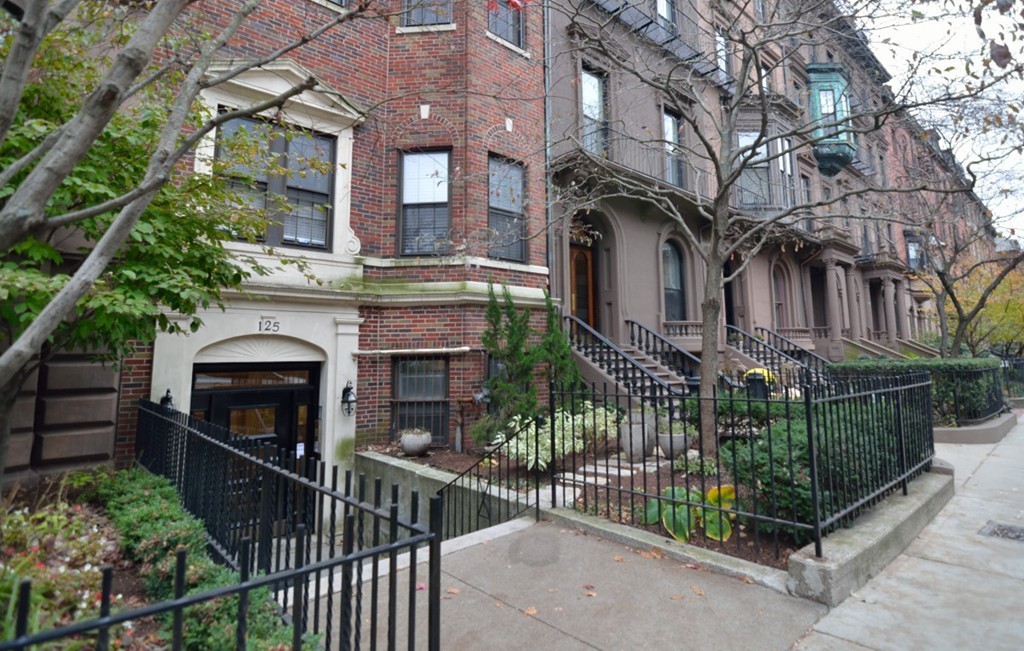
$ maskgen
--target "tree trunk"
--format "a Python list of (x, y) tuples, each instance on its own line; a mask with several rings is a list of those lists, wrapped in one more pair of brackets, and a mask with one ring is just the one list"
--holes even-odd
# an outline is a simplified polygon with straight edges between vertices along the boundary
[(940, 357), (945, 358), (950, 357), (950, 344), (949, 335), (948, 316), (945, 310), (946, 299), (944, 293), (937, 293), (935, 297), (938, 316), (940, 337), (939, 344)]
[(700, 419), (699, 437), (701, 450), (705, 456), (717, 455), (717, 435), (716, 426), (717, 412), (715, 398), (719, 369), (718, 348), (719, 338), (719, 318), (721, 313), (723, 280), (723, 261), (718, 249), (718, 239), (713, 236), (706, 260), (705, 286), (702, 304), (702, 336), (700, 385), (699, 389), (700, 401), (699, 415)]

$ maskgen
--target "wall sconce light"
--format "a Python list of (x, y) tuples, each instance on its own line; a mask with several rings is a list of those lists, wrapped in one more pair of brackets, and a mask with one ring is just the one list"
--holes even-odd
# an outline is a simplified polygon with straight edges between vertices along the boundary
[(350, 416), (354, 414), (357, 401), (356, 395), (351, 381), (349, 381), (343, 389), (341, 397), (341, 410), (343, 415)]

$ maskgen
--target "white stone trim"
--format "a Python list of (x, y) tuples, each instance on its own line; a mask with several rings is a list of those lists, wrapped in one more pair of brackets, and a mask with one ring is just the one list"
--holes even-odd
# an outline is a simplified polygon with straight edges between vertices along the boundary
[(363, 263), (367, 267), (390, 268), (463, 266), (469, 266), (542, 275), (548, 275), (550, 269), (546, 266), (525, 264), (476, 256), (470, 257), (443, 257), (435, 258), (413, 257), (388, 258), (368, 257), (361, 258)]
[(395, 26), (395, 33), (399, 35), (406, 34), (426, 33), (455, 31), (457, 28), (457, 23), (449, 23), (434, 25), (400, 26)]
[(494, 41), (510, 50), (527, 59), (531, 59), (532, 55), (527, 51), (519, 47), (488, 30), (489, 31), (485, 31), (485, 36), (491, 40)]

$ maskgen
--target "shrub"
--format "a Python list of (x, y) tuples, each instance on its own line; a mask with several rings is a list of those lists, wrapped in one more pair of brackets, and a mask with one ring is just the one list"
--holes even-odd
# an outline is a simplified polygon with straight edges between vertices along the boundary
[[(124, 548), (129, 557), (141, 563), (147, 590), (154, 599), (163, 600), (173, 598), (176, 551), (183, 548), (189, 557), (186, 575), (187, 592), (201, 592), (239, 582), (239, 576), (230, 569), (214, 563), (205, 552), (206, 540), (202, 523), (183, 510), (173, 487), (165, 479), (137, 469), (114, 473), (99, 472), (92, 475), (91, 485), (86, 488), (85, 495), (105, 506), (115, 526), (121, 534)], [(238, 598), (234, 595), (194, 605), (185, 611), (184, 648), (197, 651), (209, 649), (233, 648)], [(267, 588), (250, 591), (250, 606), (247, 626), (250, 649), (266, 649), (290, 647), (291, 630), (283, 624)]]
[[(871, 409), (852, 400), (816, 405), (814, 411), (816, 458), (819, 488), (819, 517), (823, 519), (873, 492), (896, 475), (897, 463), (894, 411), (875, 404)], [(809, 525), (815, 521), (812, 503), (807, 419), (783, 420), (759, 432), (755, 437), (730, 441), (722, 445), (719, 458), (739, 486), (746, 487), (753, 499), (746, 509), (763, 515)], [(806, 540), (810, 532), (790, 526), (761, 521), (755, 524), (763, 531), (783, 530), (791, 533), (799, 540)]]
[(959, 421), (981, 419), (998, 410), (1002, 402), (1001, 393), (1002, 382), (1000, 368), (1002, 363), (996, 358), (952, 358), (948, 359), (880, 360), (856, 360), (833, 365), (832, 370), (839, 377), (885, 376), (900, 373), (929, 372), (932, 382), (933, 421), (939, 424), (960, 424)]

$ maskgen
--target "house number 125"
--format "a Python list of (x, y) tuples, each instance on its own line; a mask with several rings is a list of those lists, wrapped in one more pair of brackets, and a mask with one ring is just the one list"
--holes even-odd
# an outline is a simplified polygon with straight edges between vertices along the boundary
[(264, 320), (261, 319), (258, 323), (258, 332), (279, 332), (280, 328), (280, 321)]

